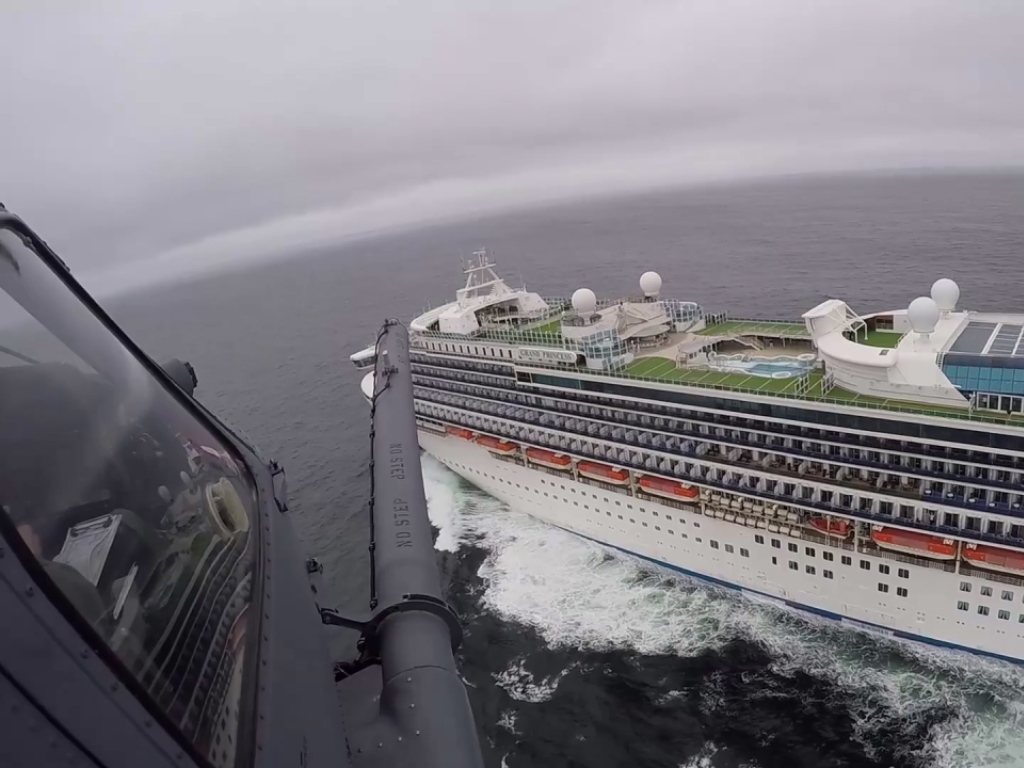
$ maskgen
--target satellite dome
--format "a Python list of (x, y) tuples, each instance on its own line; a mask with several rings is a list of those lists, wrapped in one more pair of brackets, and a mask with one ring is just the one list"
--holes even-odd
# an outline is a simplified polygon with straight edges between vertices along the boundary
[(597, 301), (596, 295), (591, 289), (585, 288), (580, 288), (575, 291), (572, 297), (572, 305), (576, 312), (581, 316), (587, 316), (591, 315), (596, 311)]
[(930, 293), (931, 297), (941, 311), (950, 311), (955, 309), (960, 295), (960, 289), (956, 282), (948, 278), (941, 278), (934, 283)]
[(647, 271), (640, 276), (640, 287), (645, 297), (658, 297), (662, 286), (662, 278), (657, 272), (651, 271)]
[(911, 302), (907, 310), (908, 318), (914, 331), (920, 334), (929, 334), (934, 330), (940, 316), (938, 304), (930, 297), (918, 297)]

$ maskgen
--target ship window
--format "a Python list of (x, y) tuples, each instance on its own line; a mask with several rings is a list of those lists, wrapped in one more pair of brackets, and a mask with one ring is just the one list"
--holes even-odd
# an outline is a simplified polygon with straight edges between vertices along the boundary
[(1018, 621), (1020, 623), (1024, 624), (1024, 614), (1019, 614)]
[(791, 552), (797, 552), (798, 550), (798, 546), (791, 542), (789, 543), (788, 544), (788, 550)]
[(841, 563), (844, 565), (848, 566), (852, 565), (852, 558), (849, 556), (845, 555), (841, 556)]
[(910, 574), (907, 569), (900, 568), (898, 571), (898, 576), (901, 578), (908, 579)]
[(703, 539), (699, 537), (697, 537), (696, 540), (698, 543), (702, 543), (703, 541)]
[(810, 565), (806, 565), (805, 568), (807, 574), (814, 575), (816, 571), (814, 566)]
[(746, 548), (741, 548), (739, 551), (741, 556), (747, 558), (749, 558), (749, 550), (745, 549)]
[(606, 511), (606, 516), (611, 516), (611, 512), (610, 511)]
[(672, 521), (672, 517), (670, 515), (666, 515), (666, 519), (671, 522)]
[(715, 549), (719, 549), (719, 544), (716, 540), (711, 540), (710, 543), (711, 548)]
[(734, 546), (730, 544), (726, 544), (724, 548), (726, 552), (731, 554), (734, 553)]
[(644, 527), (648, 527), (648, 523), (646, 522), (642, 522), (642, 526)]
[(674, 530), (670, 529), (667, 530), (667, 531), (670, 535), (674, 535)]
[(988, 606), (980, 605), (978, 607), (978, 614), (986, 616), (989, 615), (989, 610)]
[(694, 527), (701, 527), (701, 526), (700, 522), (695, 522), (693, 523)]
[(798, 570), (798, 563), (795, 561), (789, 561), (789, 569), (794, 571)]
[(588, 510), (590, 509), (589, 505), (584, 505), (584, 509)]
[(623, 516), (621, 515), (617, 515), (617, 517), (619, 520), (623, 520)]
[(805, 547), (805, 553), (807, 556), (814, 557), (816, 553), (815, 549), (811, 547)]
[(889, 589), (888, 585), (884, 583), (878, 583), (878, 591), (884, 593), (888, 593)]
[(982, 596), (992, 596), (993, 592), (992, 588), (988, 586), (981, 586), (980, 591)]
[(908, 597), (908, 590), (903, 587), (897, 587), (896, 592), (899, 597)]
[(771, 541), (771, 545), (773, 548), (777, 548), (777, 549), (781, 547), (781, 543), (779, 539), (772, 539)]
[(631, 504), (627, 504), (627, 509), (633, 509), (632, 505)]
[(827, 551), (823, 551), (822, 556), (824, 560), (829, 561), (833, 561), (834, 557), (833, 553)]
[(621, 502), (617, 500), (615, 502), (617, 506), (621, 506)]
[(860, 560), (860, 568), (864, 570), (870, 570), (871, 566), (870, 562), (866, 560)]
[[(773, 556), (772, 559), (772, 563), (773, 565), (777, 565), (778, 563), (777, 557)], [(1024, 614), (1021, 615), (1024, 616)]]
[(833, 579), (833, 572), (830, 570), (823, 570), (823, 577), (827, 579)]
[(1003, 590), (1001, 596), (1003, 600), (1009, 601), (1013, 601), (1013, 591)]
[[(969, 610), (969, 604), (965, 601), (958, 601), (957, 606), (958, 610), (965, 611)], [(1024, 623), (1024, 614), (1022, 614), (1022, 623)]]
[(684, 532), (681, 532), (681, 537), (685, 539), (688, 539), (688, 534)]
[[(661, 531), (661, 530), (660, 526), (655, 526), (655, 530), (657, 531)], [(645, 524), (646, 526), (646, 523)]]
[(881, 574), (888, 575), (890, 572), (890, 567), (885, 564), (879, 564), (878, 569)]
[(763, 545), (765, 541), (763, 536), (758, 534), (759, 535), (755, 535), (755, 543), (760, 544), (758, 545)]
[(629, 518), (629, 522), (632, 524), (635, 524), (635, 519), (631, 518)]
[(960, 591), (965, 592), (971, 592), (972, 586), (969, 582), (963, 581), (960, 584)]
[(659, 516), (657, 511), (652, 511), (652, 515), (656, 517)]
[(1006, 610), (998, 610), (998, 618), (1002, 620), (1008, 620), (1010, 617), (1010, 612)]
[[(65, 615), (84, 638), (74, 644), (91, 648), (157, 717), (162, 711), (162, 729), (187, 731), (204, 758), (219, 764), (226, 736), (247, 727), (253, 701), (241, 695), (255, 682), (254, 605), (261, 598), (255, 576), (257, 501), (255, 485), (237, 453), (180, 391), (165, 384), (133, 351), (124, 346), (31, 249), (31, 241), (0, 226), (0, 392), (0, 547), (17, 557), (48, 603)], [(226, 707), (239, 714), (220, 730), (220, 716)], [(4, 290), (17, 282), (17, 302)]]

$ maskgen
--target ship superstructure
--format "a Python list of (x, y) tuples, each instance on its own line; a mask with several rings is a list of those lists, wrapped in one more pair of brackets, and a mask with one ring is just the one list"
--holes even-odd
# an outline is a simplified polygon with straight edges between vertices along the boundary
[[(661, 296), (662, 279), (651, 271), (640, 277), (641, 295), (601, 301), (585, 287), (567, 301), (508, 287), (482, 250), (466, 267), (466, 284), (454, 301), (418, 316), (409, 326), (420, 446), (467, 480), (515, 508), (597, 542), (746, 594), (854, 624), (863, 629), (1020, 661), (1024, 651), (1024, 314), (975, 313), (958, 308), (959, 287), (945, 277), (905, 309), (860, 315), (838, 298), (824, 301), (795, 321), (733, 318)], [(358, 368), (373, 366), (373, 348), (351, 356)]]

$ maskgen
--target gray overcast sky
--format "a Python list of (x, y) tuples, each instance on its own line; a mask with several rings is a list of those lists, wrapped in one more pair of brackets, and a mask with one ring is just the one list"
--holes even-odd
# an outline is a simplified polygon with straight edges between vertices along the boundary
[(590, 194), (775, 173), (883, 168), (1024, 164), (1024, 0), (424, 0), (352, 2), (185, 0), (161, 3), (112, 0), (15, 0), (5, 5), (0, 37), (0, 200), (29, 220), (95, 288), (103, 277), (122, 285), (288, 252), (370, 229)]

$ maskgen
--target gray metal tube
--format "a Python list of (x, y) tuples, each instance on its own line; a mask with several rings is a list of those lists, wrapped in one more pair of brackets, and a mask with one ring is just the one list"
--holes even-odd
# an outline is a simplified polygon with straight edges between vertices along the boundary
[[(375, 588), (379, 611), (404, 602), (409, 594), (441, 599), (440, 581), (426, 505), (415, 421), (407, 329), (389, 320), (378, 343), (373, 424), (374, 496), (374, 556)], [(384, 688), (381, 695), (381, 715), (389, 719), (415, 756), (409, 765), (431, 768), (478, 768), (484, 765), (466, 690), (455, 668), (450, 627), (442, 617), (425, 609), (389, 614), (378, 630)]]

